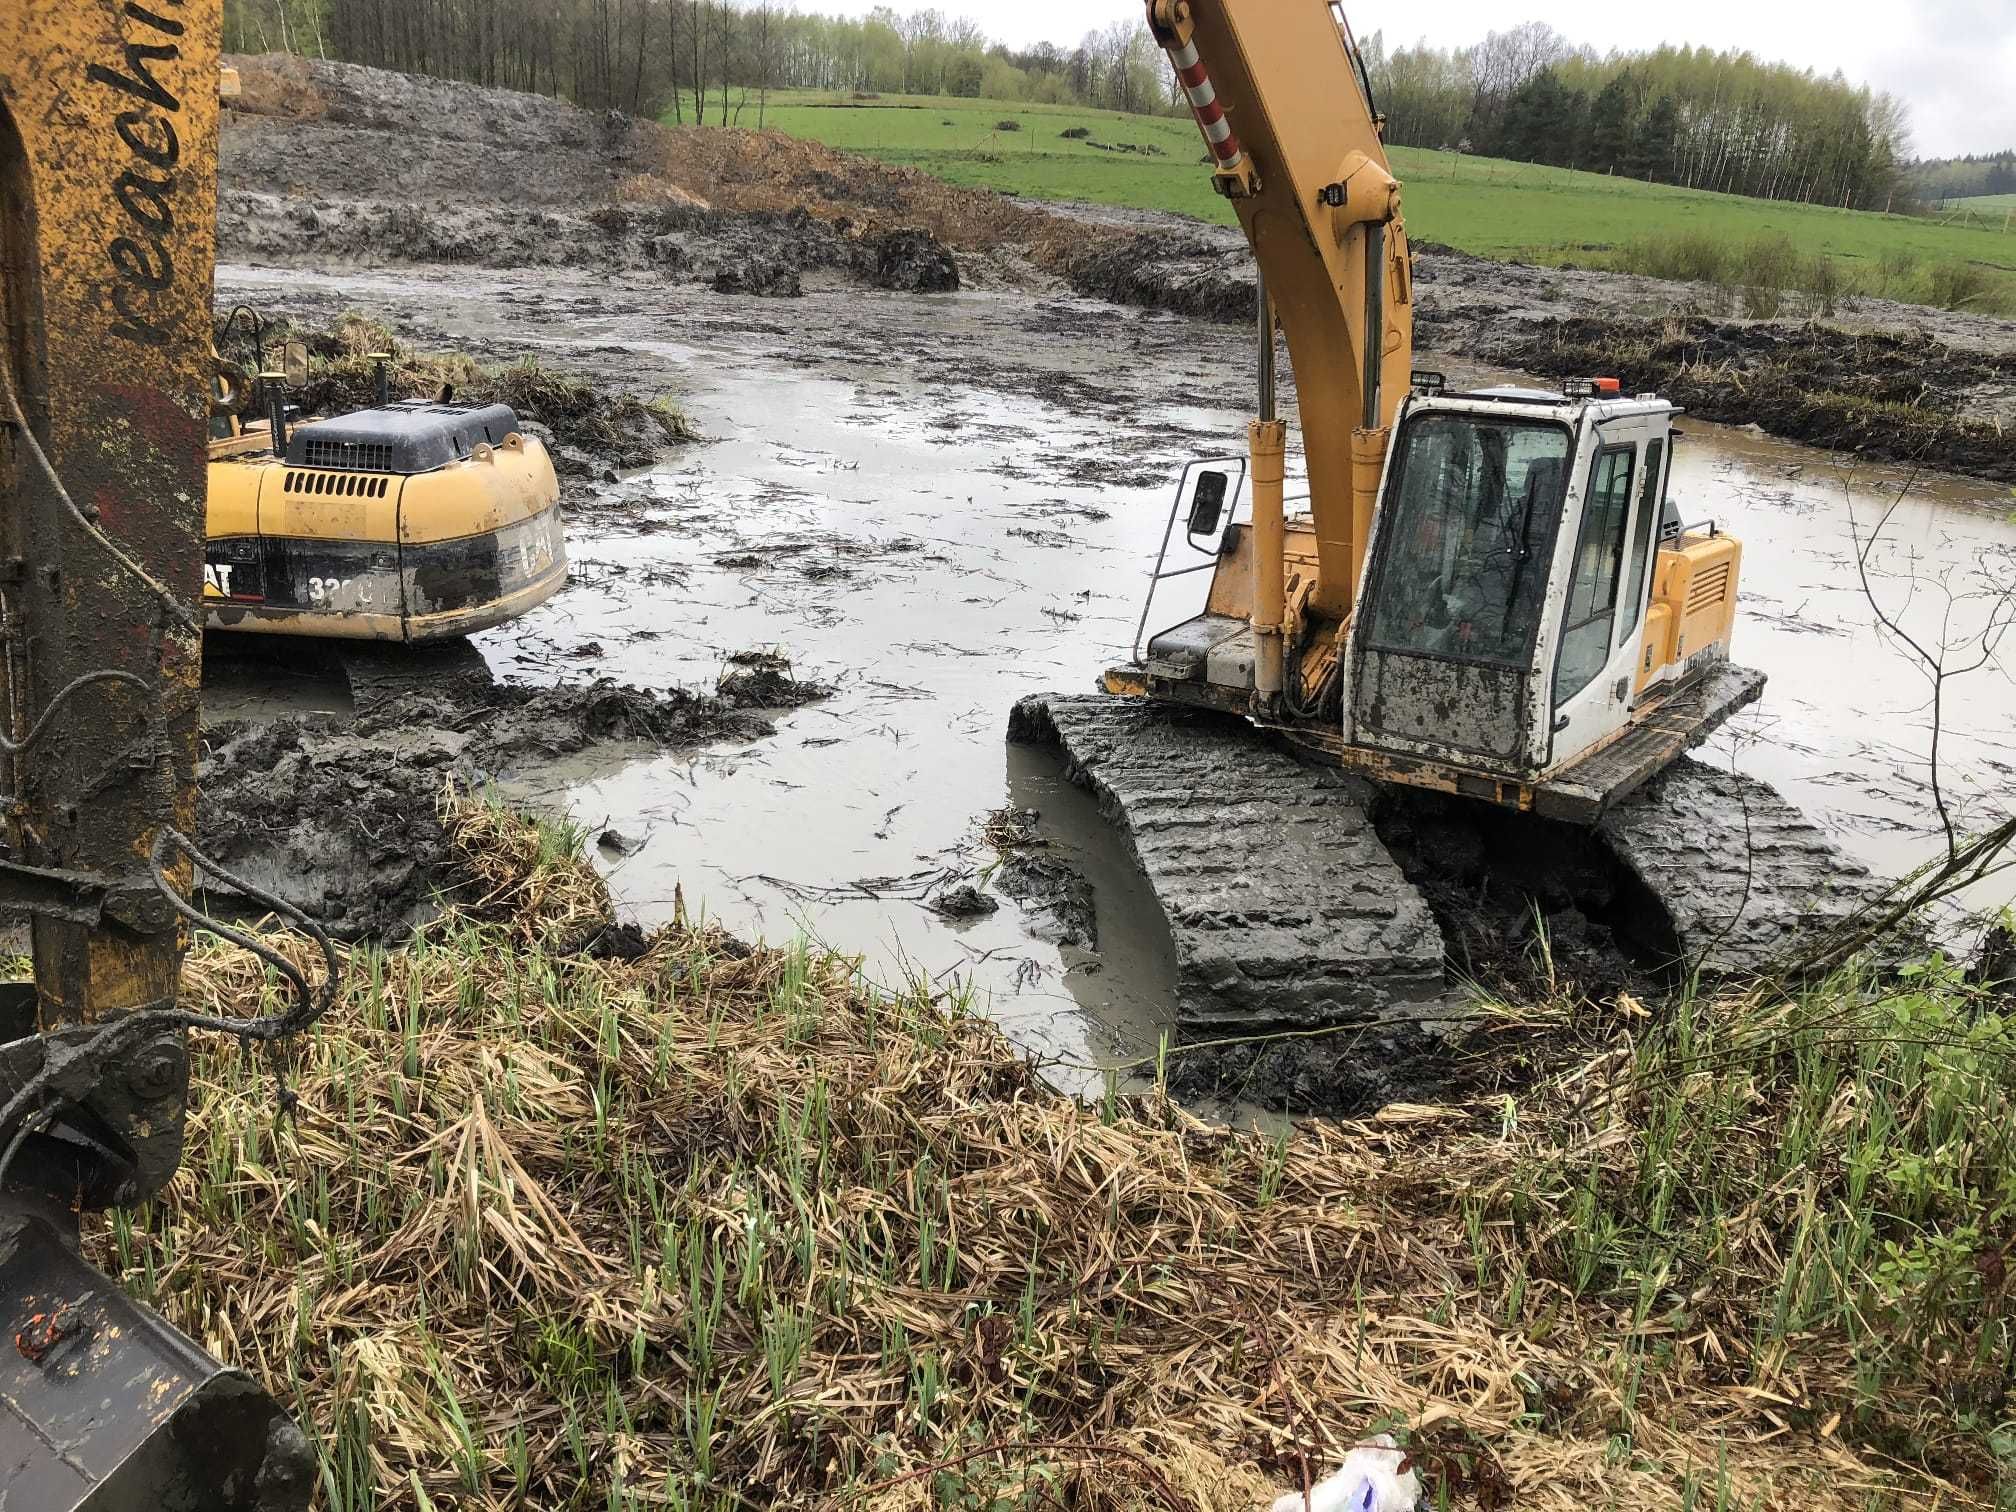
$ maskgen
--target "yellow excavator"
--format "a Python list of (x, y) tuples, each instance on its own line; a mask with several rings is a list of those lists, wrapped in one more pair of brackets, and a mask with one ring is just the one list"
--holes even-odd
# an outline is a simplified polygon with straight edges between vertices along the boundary
[[(212, 395), (203, 601), (210, 630), (425, 644), (455, 639), (516, 618), (564, 587), (568, 571), (557, 478), (544, 446), (506, 405), (454, 403), (451, 395), (394, 400), (389, 392), (389, 354), (376, 354), (377, 392), (373, 408), (296, 422), (287, 395), (305, 380), (305, 355), (291, 342), (270, 356), (257, 313), (241, 307), (225, 318), (218, 343), (242, 326), (250, 365), (216, 354)], [(236, 68), (220, 67), (218, 95), (227, 102), (242, 93)]]
[(254, 361), (250, 369), (219, 356), (212, 405), (204, 592), (207, 626), (213, 630), (427, 644), (461, 637), (520, 616), (564, 587), (568, 569), (556, 473), (542, 441), (527, 433), (508, 405), (457, 403), (449, 396), (394, 400), (389, 392), (389, 354), (375, 354), (378, 392), (372, 408), (297, 422), (287, 396), (305, 376), (305, 358), (296, 353), (271, 366), (256, 315), (235, 310), (226, 327), (244, 313)]
[[(294, 421), (287, 393), (306, 378), (306, 354), (286, 342), (272, 364), (257, 312), (240, 307), (225, 318), (217, 345), (242, 324), (250, 366), (215, 352), (210, 409), (210, 501), (204, 555), (204, 622), (211, 629), (269, 635), (312, 635), (421, 645), (455, 639), (515, 619), (566, 586), (566, 537), (560, 526), (560, 486), (540, 438), (525, 432), (509, 405), (457, 403), (446, 392), (427, 399), (392, 399), (388, 353), (377, 353), (377, 404), (346, 414)], [(233, 101), (243, 88), (235, 68), (219, 67), (218, 98)]]
[[(1016, 709), (1011, 736), (1061, 747), (1069, 768), (1123, 824), (1170, 921), (1179, 967), (1179, 1023), (1206, 1029), (1419, 1021), (1447, 1006), (1438, 910), (1376, 831), (1396, 803), (1458, 801), (1520, 861), (1603, 850), (1609, 876), (1583, 900), (1641, 954), (1728, 970), (1752, 966), (1859, 895), (1848, 863), (1768, 789), (1748, 790), (1752, 835), (1790, 861), (1776, 876), (1715, 813), (1719, 775), (1679, 758), (1762, 692), (1763, 675), (1730, 662), (1742, 548), (1713, 524), (1684, 525), (1669, 494), (1676, 407), (1601, 377), (1461, 393), (1413, 366), (1413, 278), (1400, 203), (1365, 62), (1339, 6), (1256, 0), (1149, 0), (1146, 18), (1184, 90), (1259, 270), (1259, 394), (1244, 456), (1187, 468), (1172, 508), (1130, 661), (1105, 673), (1103, 696), (1031, 698)], [(1275, 410), (1276, 331), (1292, 360), (1308, 488), (1296, 508), (1285, 497), (1287, 426)]]

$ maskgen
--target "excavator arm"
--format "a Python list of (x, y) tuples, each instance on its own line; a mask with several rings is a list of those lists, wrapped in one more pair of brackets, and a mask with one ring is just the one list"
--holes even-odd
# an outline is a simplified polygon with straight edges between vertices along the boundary
[[(1326, 622), (1343, 622), (1354, 604), (1394, 410), (1407, 389), (1413, 351), (1410, 264), (1400, 212), (1400, 187), (1390, 170), (1361, 58), (1339, 7), (1312, 0), (1148, 0), (1148, 24), (1176, 71), (1214, 158), (1214, 181), (1236, 212), (1262, 275), (1261, 319), (1271, 354), (1270, 306), (1287, 338), (1299, 400), (1318, 566), (1304, 611)], [(1280, 602), (1280, 482), (1286, 435), (1263, 384), (1260, 416), (1251, 434), (1254, 455), (1255, 615), (1263, 663), (1277, 654), (1286, 606)]]
[(221, 6), (218, 0), (6, 0), (0, 4), (0, 769), (0, 915), (29, 921), (34, 979), (0, 984), (0, 1508), (47, 1512), (182, 1508), (279, 1512), (306, 1505), (314, 1471), (306, 1440), (248, 1374), (225, 1367), (87, 1263), (78, 1251), (78, 1212), (143, 1202), (167, 1187), (180, 1162), (190, 1087), (187, 1030), (203, 1026), (272, 1041), (308, 1019), (214, 1020), (181, 999), (185, 920), (208, 922), (183, 898), (192, 876), (202, 639), (196, 608), (202, 580)]

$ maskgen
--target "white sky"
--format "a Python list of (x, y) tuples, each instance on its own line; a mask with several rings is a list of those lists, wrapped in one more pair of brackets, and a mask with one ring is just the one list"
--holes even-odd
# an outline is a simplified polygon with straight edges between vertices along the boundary
[[(1347, 0), (1347, 13), (1361, 35), (1383, 30), (1389, 45), (1405, 45), (1424, 35), (1436, 45), (1460, 45), (1528, 19), (1545, 20), (1576, 44), (1637, 49), (1668, 42), (1750, 50), (1761, 58), (1846, 76), (1897, 95), (1909, 104), (1913, 146), (1922, 155), (1941, 156), (2016, 147), (2016, 0), (1789, 0), (1691, 0), (1683, 5), (1649, 4), (1641, 0), (1561, 0), (1554, 4), (1506, 4), (1504, 0), (1439, 0), (1428, 6), (1380, 0)], [(936, 0), (937, 8), (951, 15), (970, 15), (993, 37), (1017, 46), (1047, 40), (1071, 45), (1088, 30), (1142, 14), (1136, 0), (1022, 0), (1013, 6), (983, 5), (976, 0)], [(863, 14), (873, 8), (873, 0), (801, 0), (804, 9)], [(922, 7), (928, 0), (894, 0), (899, 12)], [(1274, 3), (1314, 3), (1310, 0), (1270, 0)]]

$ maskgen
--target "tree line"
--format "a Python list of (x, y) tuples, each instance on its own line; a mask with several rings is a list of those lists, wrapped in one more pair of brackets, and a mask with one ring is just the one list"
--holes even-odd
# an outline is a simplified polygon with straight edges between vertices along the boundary
[(1139, 113), (1168, 108), (1174, 96), (1164, 56), (1139, 22), (1119, 22), (1085, 34), (1075, 48), (1046, 43), (1019, 50), (990, 41), (977, 21), (931, 9), (902, 12), (883, 6), (862, 19), (803, 13), (772, 0), (226, 0), (226, 48), (236, 51), (282, 50), (568, 97), (585, 106), (721, 123), (754, 124), (770, 89), (934, 94), (1082, 105)]
[[(1122, 21), (1085, 34), (1074, 48), (1050, 44), (1015, 50), (990, 40), (978, 21), (932, 9), (900, 12), (886, 5), (859, 19), (804, 13), (776, 0), (226, 0), (227, 47), (249, 51), (280, 49), (569, 97), (586, 106), (726, 124), (762, 124), (770, 89), (957, 95), (1151, 112), (1183, 109), (1165, 59), (1140, 21)], [(1666, 45), (1652, 52), (1599, 55), (1538, 22), (1493, 32), (1471, 48), (1388, 47), (1377, 33), (1364, 42), (1365, 61), (1393, 143), (1446, 148), (1746, 195), (1868, 208), (1894, 205), (1906, 148), (1906, 111), (1891, 95), (1744, 54)]]
[(2016, 194), (2016, 149), (1993, 153), (1944, 159), (1924, 159), (1909, 164), (1904, 171), (1906, 179), (1917, 196), (1929, 204), (1942, 204), (1949, 200), (1991, 195)]
[(1743, 53), (1667, 45), (1650, 52), (1599, 55), (1537, 22), (1490, 34), (1474, 47), (1444, 49), (1422, 44), (1389, 51), (1377, 34), (1365, 42), (1367, 65), (1391, 141), (1400, 145), (1451, 149), (1757, 197), (1880, 209), (1894, 206), (1907, 144), (1906, 109), (1888, 94)]

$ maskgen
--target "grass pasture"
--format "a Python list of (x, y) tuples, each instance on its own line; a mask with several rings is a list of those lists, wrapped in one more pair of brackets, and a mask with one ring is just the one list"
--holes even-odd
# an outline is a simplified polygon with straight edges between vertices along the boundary
[(2003, 194), (1976, 196), (1947, 201), (1943, 208), (1948, 212), (1961, 210), (1994, 214), (2001, 214), (2016, 210), (2016, 192)]
[[(1629, 250), (1648, 242), (1691, 236), (1734, 246), (1787, 237), (1804, 257), (1824, 255), (1838, 262), (1844, 289), (1940, 303), (1942, 290), (1960, 290), (1964, 309), (2016, 309), (2016, 236), (1990, 224), (1993, 213), (1941, 220), (1752, 199), (1502, 160), (1396, 147), (1391, 156), (1406, 186), (1407, 224), (1415, 240), (1441, 242), (1481, 256), (1539, 262), (1631, 265), (1643, 261)], [(862, 101), (840, 94), (773, 93), (763, 117), (766, 126), (831, 146), (921, 168), (951, 182), (1043, 199), (1066, 199), (1179, 212), (1230, 225), (1230, 208), (1212, 192), (1198, 132), (1188, 118), (1143, 116), (1073, 107), (925, 96), (884, 96)], [(1934, 286), (1932, 271), (1941, 266), (1971, 268), (1974, 275)], [(736, 123), (757, 124), (752, 100)]]

